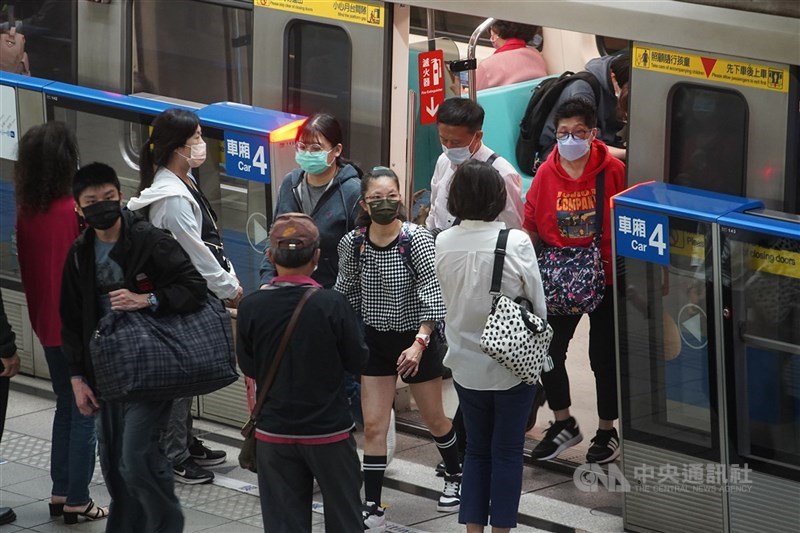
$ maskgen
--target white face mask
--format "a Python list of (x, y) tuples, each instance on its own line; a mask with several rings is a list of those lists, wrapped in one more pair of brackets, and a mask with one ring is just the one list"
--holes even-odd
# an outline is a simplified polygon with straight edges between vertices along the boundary
[(191, 152), (189, 157), (185, 156), (179, 152), (178, 153), (187, 160), (191, 168), (196, 168), (200, 166), (205, 162), (206, 158), (206, 145), (205, 141), (200, 143), (191, 145), (184, 145), (190, 148)]
[(451, 161), (451, 163), (457, 166), (462, 164), (471, 158), (472, 154), (470, 147), (476, 135), (474, 135), (467, 146), (452, 148), (448, 148), (442, 145), (442, 149), (447, 158)]
[(559, 156), (568, 161), (575, 161), (586, 155), (590, 149), (590, 138), (584, 139), (575, 139), (572, 135), (568, 135), (564, 140), (557, 139)]

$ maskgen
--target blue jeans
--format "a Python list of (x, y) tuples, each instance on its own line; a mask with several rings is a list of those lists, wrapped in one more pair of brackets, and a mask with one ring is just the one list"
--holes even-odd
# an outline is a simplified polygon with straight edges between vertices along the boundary
[(96, 451), (95, 417), (81, 415), (77, 407), (71, 385), (69, 371), (61, 346), (43, 348), (51, 377), (52, 388), (56, 396), (56, 409), (53, 422), (50, 475), (53, 483), (52, 495), (66, 497), (66, 504), (72, 506), (86, 505), (90, 501), (89, 486), (94, 471)]
[(107, 488), (112, 500), (106, 526), (106, 533), (182, 533), (184, 524), (184, 519), (179, 501), (174, 492), (174, 476), (171, 463), (159, 445), (159, 441), (167, 426), (173, 401), (143, 402), (102, 402), (97, 418), (98, 445), (101, 465)]
[(477, 390), (467, 389), (455, 383), (467, 435), (466, 453), (463, 467), (459, 521), (463, 524), (472, 523), (486, 526), (491, 515), (491, 526), (498, 528), (515, 528), (522, 484), (524, 432), (535, 394), (535, 386), (522, 384), (507, 390)]

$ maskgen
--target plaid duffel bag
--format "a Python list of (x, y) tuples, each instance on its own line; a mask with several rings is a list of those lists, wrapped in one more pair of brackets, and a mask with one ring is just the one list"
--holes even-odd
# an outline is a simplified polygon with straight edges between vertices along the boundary
[(230, 317), (221, 302), (210, 296), (207, 302), (200, 310), (192, 313), (159, 316), (148, 310), (129, 312), (113, 311), (101, 319), (90, 342), (90, 350), (97, 388), (101, 399), (108, 401), (159, 401), (206, 394), (227, 386), (238, 379)]

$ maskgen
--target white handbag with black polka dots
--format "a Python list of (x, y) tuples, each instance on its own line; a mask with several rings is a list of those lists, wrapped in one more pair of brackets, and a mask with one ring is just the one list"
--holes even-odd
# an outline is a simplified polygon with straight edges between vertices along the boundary
[(553, 365), (549, 352), (549, 346), (553, 336), (553, 330), (547, 322), (532, 312), (530, 302), (523, 298), (519, 298), (515, 301), (500, 292), (506, 244), (509, 230), (500, 231), (497, 243), (491, 290), (494, 298), (491, 311), (487, 319), (480, 341), (481, 349), (500, 364), (527, 384), (536, 384), (542, 371), (549, 371)]

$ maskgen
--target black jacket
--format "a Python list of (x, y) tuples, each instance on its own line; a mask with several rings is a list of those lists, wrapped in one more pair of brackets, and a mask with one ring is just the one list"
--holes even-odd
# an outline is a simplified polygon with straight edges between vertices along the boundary
[[(306, 303), (302, 311), (262, 410), (257, 419), (257, 430), (273, 435), (288, 437), (322, 437), (339, 434), (352, 428), (353, 422), (345, 392), (345, 370), (358, 375), (367, 361), (368, 351), (355, 314), (344, 295), (331, 290), (319, 289)], [(255, 379), (257, 386), (263, 383), (283, 334), (298, 302), (310, 285), (290, 285), (259, 290), (247, 296), (239, 303), (237, 323), (237, 355), (240, 368), (244, 374)]]
[(4, 310), (4, 305), (2, 299), (2, 295), (0, 292), (0, 358), (8, 358), (13, 356), (18, 351), (15, 343), (15, 335), (11, 328)]
[[(154, 293), (158, 300), (157, 314), (186, 313), (198, 310), (207, 300), (207, 286), (205, 280), (195, 269), (180, 245), (167, 233), (153, 226), (142, 217), (123, 209), (122, 226), (119, 239), (110, 252), (110, 257), (120, 265), (124, 274), (123, 287), (135, 293)], [(62, 345), (72, 376), (84, 376), (90, 384), (94, 385), (94, 377), (90, 357), (89, 342), (100, 318), (96, 290), (94, 243), (95, 231), (89, 227), (75, 240), (68, 254), (64, 269), (60, 305), (60, 312), (62, 323)]]

